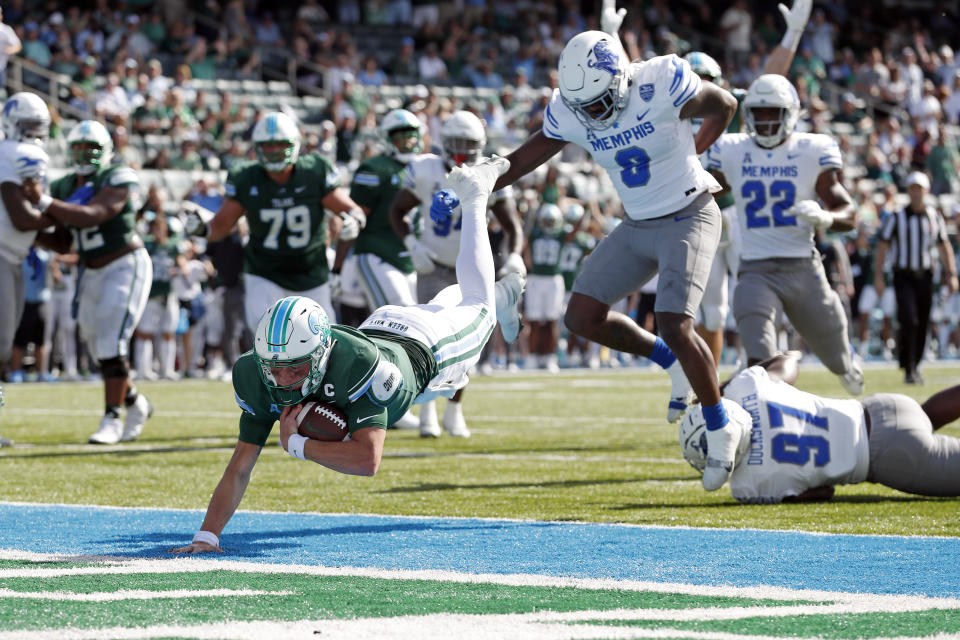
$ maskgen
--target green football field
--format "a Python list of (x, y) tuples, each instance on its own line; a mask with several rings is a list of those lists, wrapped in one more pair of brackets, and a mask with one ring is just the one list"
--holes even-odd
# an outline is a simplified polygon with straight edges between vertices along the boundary
[[(480, 561), (477, 569), (431, 570), (434, 551), (454, 560), (490, 553), (479, 544), (509, 520), (536, 529), (536, 523), (614, 523), (666, 527), (665, 533), (703, 526), (728, 536), (752, 530), (937, 537), (948, 550), (960, 535), (960, 500), (915, 497), (871, 483), (839, 487), (833, 501), (817, 505), (742, 506), (732, 500), (727, 487), (709, 495), (679, 453), (675, 426), (664, 422), (669, 381), (661, 371), (633, 370), (475, 377), (466, 393), (465, 412), (474, 435), (469, 439), (422, 440), (415, 431), (389, 431), (382, 467), (374, 478), (354, 478), (289, 458), (271, 438), (257, 465), (240, 510), (284, 521), (299, 514), (335, 514), (342, 526), (315, 525), (286, 536), (280, 549), (258, 558), (258, 541), (234, 519), (223, 534), (228, 555), (215, 559), (176, 559), (164, 553), (171, 545), (187, 543), (233, 450), (239, 413), (229, 384), (196, 380), (139, 384), (157, 408), (139, 441), (113, 446), (87, 445), (103, 409), (100, 383), (9, 385), (0, 415), (0, 432), (18, 444), (0, 451), (0, 529), (34, 521), (26, 535), (0, 535), (0, 640), (94, 638), (660, 638), (960, 638), (960, 598), (871, 590), (871, 581), (849, 589), (818, 590), (781, 578), (742, 583), (717, 568), (719, 587), (699, 575), (668, 575), (656, 581), (589, 578), (589, 566), (576, 573), (496, 570)], [(156, 509), (157, 515), (191, 509), (163, 532), (149, 528), (153, 511), (119, 510), (140, 526), (97, 541), (95, 553), (66, 549), (73, 523), (46, 520), (45, 505), (89, 505)], [(957, 362), (925, 367), (926, 386), (905, 386), (896, 368), (870, 368), (866, 373), (868, 392), (900, 392), (920, 400), (960, 381)], [(311, 559), (308, 545), (333, 545), (357, 533), (376, 531), (385, 550), (397, 541), (402, 561), (357, 565), (352, 542), (330, 561)], [(381, 516), (496, 519), (461, 549), (444, 547), (459, 534), (455, 519), (432, 529), (370, 521)], [(835, 377), (815, 367), (801, 372), (798, 387), (821, 395), (845, 397)], [(577, 551), (517, 540), (515, 548), (546, 557), (568, 555), (556, 564), (577, 567)], [(610, 563), (642, 564), (647, 549), (609, 547)], [(941, 565), (945, 576), (956, 576), (956, 557), (926, 557), (924, 567)], [(831, 555), (810, 560), (829, 574)], [(909, 573), (911, 557), (905, 548), (903, 565), (887, 564)], [(896, 537), (880, 555), (897, 556)], [(109, 520), (111, 511), (94, 511), (88, 517)], [(411, 557), (410, 539), (426, 541)], [(941, 432), (960, 437), (960, 422)], [(845, 558), (836, 572), (857, 571)], [(771, 557), (789, 557), (790, 549), (773, 549)], [(276, 533), (263, 533), (265, 544), (276, 545)]]

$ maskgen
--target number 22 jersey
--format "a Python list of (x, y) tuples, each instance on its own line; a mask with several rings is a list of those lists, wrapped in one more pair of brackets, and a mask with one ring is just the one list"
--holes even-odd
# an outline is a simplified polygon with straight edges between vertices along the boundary
[(704, 191), (719, 192), (720, 185), (703, 167), (696, 153), (691, 120), (678, 118), (683, 105), (700, 92), (702, 82), (687, 62), (674, 54), (628, 65), (628, 100), (617, 120), (609, 128), (597, 131), (585, 127), (561, 99), (559, 89), (555, 89), (544, 115), (543, 133), (546, 137), (575, 143), (589, 152), (595, 161), (607, 171), (623, 204), (627, 217), (638, 220), (658, 218), (682, 209)]
[(751, 415), (753, 423), (749, 447), (737, 464), (730, 479), (731, 493), (737, 501), (752, 503), (774, 503), (816, 487), (840, 484), (853, 484), (866, 480), (869, 466), (869, 449), (863, 407), (859, 401), (823, 398), (800, 390), (783, 381), (773, 381), (763, 367), (753, 366), (738, 374), (725, 388), (723, 396), (738, 403)]

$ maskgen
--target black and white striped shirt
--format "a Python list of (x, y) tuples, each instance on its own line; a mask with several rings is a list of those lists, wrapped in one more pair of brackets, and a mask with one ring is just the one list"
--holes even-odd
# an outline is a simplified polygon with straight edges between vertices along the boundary
[(928, 207), (921, 213), (913, 212), (909, 206), (889, 216), (883, 221), (880, 234), (881, 240), (890, 243), (893, 258), (892, 263), (894, 269), (918, 272), (933, 269), (932, 252), (940, 242), (948, 242), (945, 224), (940, 214), (933, 207)]

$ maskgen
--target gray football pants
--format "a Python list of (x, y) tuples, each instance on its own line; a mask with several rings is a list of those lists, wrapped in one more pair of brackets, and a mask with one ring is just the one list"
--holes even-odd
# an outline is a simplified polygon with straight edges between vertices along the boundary
[(842, 375), (850, 369), (853, 361), (847, 332), (847, 318), (838, 295), (830, 288), (820, 258), (781, 258), (741, 261), (733, 308), (740, 336), (749, 360), (765, 360), (777, 352), (777, 324), (782, 311), (810, 348), (829, 370), (837, 375)]
[(0, 372), (10, 360), (15, 334), (24, 310), (25, 298), (23, 268), (21, 263), (12, 264), (4, 258), (0, 258)]

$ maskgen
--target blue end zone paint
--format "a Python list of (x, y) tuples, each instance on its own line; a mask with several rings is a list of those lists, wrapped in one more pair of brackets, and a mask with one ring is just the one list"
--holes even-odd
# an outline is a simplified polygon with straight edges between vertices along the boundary
[[(222, 544), (228, 552), (215, 558), (270, 563), (414, 570), (431, 569), (470, 573), (525, 574), (683, 583), (700, 585), (767, 586), (834, 591), (960, 597), (960, 538), (829, 535), (751, 530), (724, 530), (496, 520), (238, 512), (226, 529)], [(93, 554), (138, 557), (164, 557), (169, 548), (187, 544), (202, 520), (202, 512), (190, 511), (9, 504), (0, 503), (0, 548), (48, 553)]]

